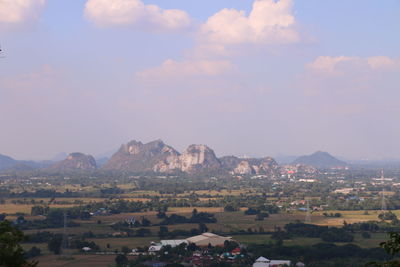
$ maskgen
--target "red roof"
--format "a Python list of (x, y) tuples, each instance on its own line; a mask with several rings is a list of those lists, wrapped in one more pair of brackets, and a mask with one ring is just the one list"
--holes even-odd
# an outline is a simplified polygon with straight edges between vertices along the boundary
[(241, 251), (242, 250), (238, 247), (234, 249), (230, 252), (233, 253), (240, 253)]

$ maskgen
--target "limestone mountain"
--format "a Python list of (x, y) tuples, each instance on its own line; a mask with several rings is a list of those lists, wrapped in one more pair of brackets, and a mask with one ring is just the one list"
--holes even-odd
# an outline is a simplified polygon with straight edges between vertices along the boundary
[(157, 172), (173, 172), (178, 170), (184, 172), (192, 173), (197, 172), (212, 171), (216, 171), (221, 169), (221, 164), (217, 157), (212, 149), (205, 145), (190, 145), (184, 152), (182, 155), (169, 157), (159, 162), (154, 166), (153, 170)]
[(86, 155), (82, 153), (70, 153), (66, 159), (56, 163), (52, 165), (45, 170), (50, 171), (65, 172), (74, 171), (92, 171), (97, 169), (96, 161), (95, 161), (94, 157), (90, 155)]
[(243, 159), (232, 156), (224, 157), (219, 159), (211, 148), (205, 145), (199, 144), (190, 145), (182, 154), (170, 146), (166, 145), (161, 139), (144, 144), (142, 142), (133, 140), (121, 146), (119, 150), (100, 168), (104, 170), (109, 170), (135, 172), (146, 172), (169, 173), (183, 172), (192, 174), (197, 173), (224, 173), (247, 174), (262, 174), (274, 176), (278, 173), (278, 165), (275, 160), (269, 157), (258, 159)]
[(292, 164), (300, 164), (312, 166), (316, 168), (324, 168), (341, 167), (349, 165), (346, 162), (339, 160), (328, 153), (326, 152), (318, 151), (314, 153), (310, 155), (308, 155), (302, 156), (296, 159)]
[(232, 156), (221, 157), (220, 160), (223, 167), (231, 172), (235, 174), (244, 175), (253, 175), (257, 174), (258, 175), (263, 174), (271, 176), (277, 175), (279, 170), (279, 166), (275, 160), (271, 157), (259, 158), (240, 158)]
[[(102, 166), (102, 169), (107, 170), (113, 170), (137, 172), (142, 172), (153, 171), (156, 165), (161, 162), (165, 162), (172, 165), (175, 160), (180, 154), (176, 150), (169, 146), (165, 144), (162, 140), (158, 140), (154, 141), (144, 144), (141, 142), (133, 140), (133, 141), (123, 144), (119, 150)], [(162, 166), (158, 167), (162, 169)]]

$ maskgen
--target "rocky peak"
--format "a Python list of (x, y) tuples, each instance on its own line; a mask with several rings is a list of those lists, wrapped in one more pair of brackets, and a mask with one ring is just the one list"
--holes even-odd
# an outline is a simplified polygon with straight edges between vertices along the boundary
[(241, 161), (236, 167), (233, 172), (236, 174), (244, 175), (248, 175), (256, 173), (255, 172), (254, 168), (252, 167), (248, 161)]
[(182, 163), (181, 170), (185, 172), (189, 172), (194, 171), (200, 168), (206, 168), (210, 169), (217, 168), (221, 167), (221, 163), (217, 158), (213, 150), (205, 145), (190, 145), (186, 150), (180, 157), (181, 165)]
[(135, 155), (140, 153), (140, 152), (143, 148), (143, 143), (133, 140), (127, 143), (128, 144), (123, 144), (120, 149), (119, 152), (125, 153), (131, 155)]
[(171, 147), (167, 145), (161, 140), (157, 140), (144, 144), (140, 142), (133, 140), (121, 146), (120, 150), (112, 156), (110, 160), (103, 166), (104, 169), (111, 170), (120, 170), (136, 172), (153, 171), (155, 167), (158, 163), (168, 161), (166, 162), (172, 161), (170, 157), (174, 158), (180, 155), (176, 150)]
[(48, 170), (55, 171), (72, 171), (83, 170), (88, 171), (95, 170), (97, 167), (96, 162), (93, 156), (89, 155), (84, 155), (86, 154), (75, 152), (77, 153), (72, 153), (68, 155), (66, 159), (57, 163), (56, 163), (48, 168)]

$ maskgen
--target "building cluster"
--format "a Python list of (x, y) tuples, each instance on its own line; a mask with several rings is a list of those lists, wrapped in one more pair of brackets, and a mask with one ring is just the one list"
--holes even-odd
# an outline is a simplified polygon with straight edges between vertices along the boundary
[[(218, 255), (212, 255), (210, 251), (212, 247), (224, 247), (227, 241), (235, 241), (230, 237), (226, 237), (211, 233), (205, 233), (185, 239), (175, 240), (162, 240), (156, 243), (152, 242), (148, 250), (148, 254), (152, 255), (156, 255), (161, 252), (164, 247), (169, 246), (173, 248), (177, 247), (183, 244), (187, 246), (193, 245), (197, 248), (190, 256), (185, 258), (184, 261), (188, 266), (197, 267), (210, 265), (212, 263), (223, 261), (227, 263), (234, 263), (244, 259), (248, 256), (244, 252), (244, 247), (240, 244), (229, 251), (226, 251)], [(270, 260), (264, 257), (260, 257), (251, 265), (254, 267), (278, 267), (289, 266), (304, 267), (304, 263), (298, 262), (294, 266), (290, 260)], [(145, 263), (146, 266), (165, 266), (166, 263), (158, 261), (150, 261)]]

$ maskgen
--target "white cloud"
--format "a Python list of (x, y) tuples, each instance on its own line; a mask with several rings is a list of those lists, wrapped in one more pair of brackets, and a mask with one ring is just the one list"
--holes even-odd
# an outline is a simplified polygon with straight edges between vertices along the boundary
[(142, 80), (148, 80), (164, 78), (179, 78), (191, 76), (216, 76), (229, 73), (233, 71), (234, 67), (229, 61), (223, 60), (210, 60), (176, 61), (168, 59), (160, 66), (142, 71), (137, 73), (136, 77)]
[(384, 70), (395, 68), (398, 64), (397, 59), (393, 59), (389, 57), (385, 56), (377, 56), (365, 58), (359, 57), (354, 57), (340, 56), (336, 57), (326, 56), (318, 56), (313, 62), (306, 64), (307, 68), (312, 71), (328, 75), (339, 75), (345, 72), (363, 71)]
[(339, 73), (338, 66), (340, 63), (352, 61), (358, 59), (354, 57), (338, 56), (340, 57), (320, 56), (313, 61), (314, 62), (309, 63), (306, 65), (308, 69), (318, 72), (329, 74), (337, 74)]
[(85, 16), (91, 21), (100, 26), (144, 25), (151, 26), (158, 30), (178, 30), (186, 28), (191, 24), (191, 22), (188, 14), (184, 11), (176, 9), (168, 9), (164, 10), (155, 5), (146, 5), (139, 0), (88, 0), (85, 7)]
[(209, 42), (227, 44), (255, 43), (272, 44), (293, 43), (299, 40), (298, 34), (294, 28), (295, 24), (295, 19), (292, 13), (292, 8), (293, 4), (292, 0), (281, 0), (277, 1), (271, 0), (256, 0), (253, 4), (252, 12), (246, 17), (245, 11), (239, 11), (235, 9), (229, 9), (225, 8), (209, 18), (205, 24), (201, 26), (200, 35), (202, 39)]
[(44, 6), (47, 0), (0, 0), (0, 24), (20, 24), (28, 20), (37, 18), (41, 10)]

